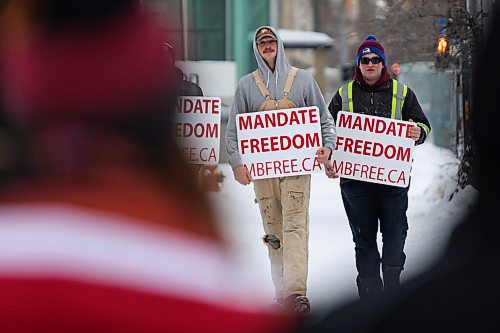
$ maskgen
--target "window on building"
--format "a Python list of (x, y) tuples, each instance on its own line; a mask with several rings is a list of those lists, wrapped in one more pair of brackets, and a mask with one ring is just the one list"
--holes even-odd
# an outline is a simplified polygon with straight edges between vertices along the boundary
[(226, 50), (225, 26), (226, 22), (225, 0), (188, 0), (188, 60), (225, 60)]

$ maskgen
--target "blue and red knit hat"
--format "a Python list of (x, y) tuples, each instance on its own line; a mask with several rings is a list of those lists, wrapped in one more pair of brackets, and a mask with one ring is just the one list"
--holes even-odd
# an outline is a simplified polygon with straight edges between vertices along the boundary
[(385, 50), (382, 44), (377, 40), (376, 36), (372, 35), (368, 35), (363, 42), (358, 46), (357, 53), (357, 61), (356, 63), (359, 67), (360, 60), (362, 56), (366, 54), (373, 53), (377, 54), (382, 60), (384, 66), (386, 65), (386, 61)]

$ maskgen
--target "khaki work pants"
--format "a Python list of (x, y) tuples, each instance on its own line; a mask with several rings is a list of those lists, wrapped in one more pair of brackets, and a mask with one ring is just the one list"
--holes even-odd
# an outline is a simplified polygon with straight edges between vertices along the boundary
[(307, 290), (309, 220), (308, 211), (309, 207), (311, 175), (306, 175), (254, 180), (254, 189), (262, 218), (264, 229), (266, 234), (263, 239), (268, 248), (271, 265), (271, 271), (277, 299), (283, 299), (293, 294), (305, 295)]

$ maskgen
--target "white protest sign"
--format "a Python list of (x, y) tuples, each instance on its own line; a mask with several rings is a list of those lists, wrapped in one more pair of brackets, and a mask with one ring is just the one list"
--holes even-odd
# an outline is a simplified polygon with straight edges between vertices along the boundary
[(409, 131), (416, 124), (409, 122), (342, 111), (337, 116), (337, 146), (332, 155), (333, 168), (335, 173), (341, 177), (401, 187), (405, 187), (409, 185), (411, 165), (413, 160), (413, 149), (415, 142), (410, 136)]
[(237, 115), (236, 121), (239, 151), (244, 165), (254, 179), (270, 178), (314, 173), (323, 171), (323, 167), (317, 160), (316, 152), (322, 145), (319, 109), (314, 106), (300, 108), (266, 111), (245, 113)]
[(177, 101), (175, 124), (175, 134), (179, 145), (187, 161), (193, 164), (217, 164), (219, 160), (221, 109), (221, 99), (217, 97), (206, 97), (180, 96)]

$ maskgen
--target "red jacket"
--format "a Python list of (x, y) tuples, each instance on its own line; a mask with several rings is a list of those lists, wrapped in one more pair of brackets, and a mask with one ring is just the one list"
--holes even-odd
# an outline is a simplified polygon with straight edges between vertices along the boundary
[(125, 172), (122, 176), (92, 183), (59, 184), (43, 183), (6, 190), (0, 197), (0, 332), (200, 332), (284, 332), (293, 324), (283, 314), (271, 312), (268, 300), (259, 296), (259, 290), (235, 278), (230, 261), (220, 240), (209, 228), (204, 228), (204, 218), (176, 196), (175, 192), (167, 193), (145, 175)]

